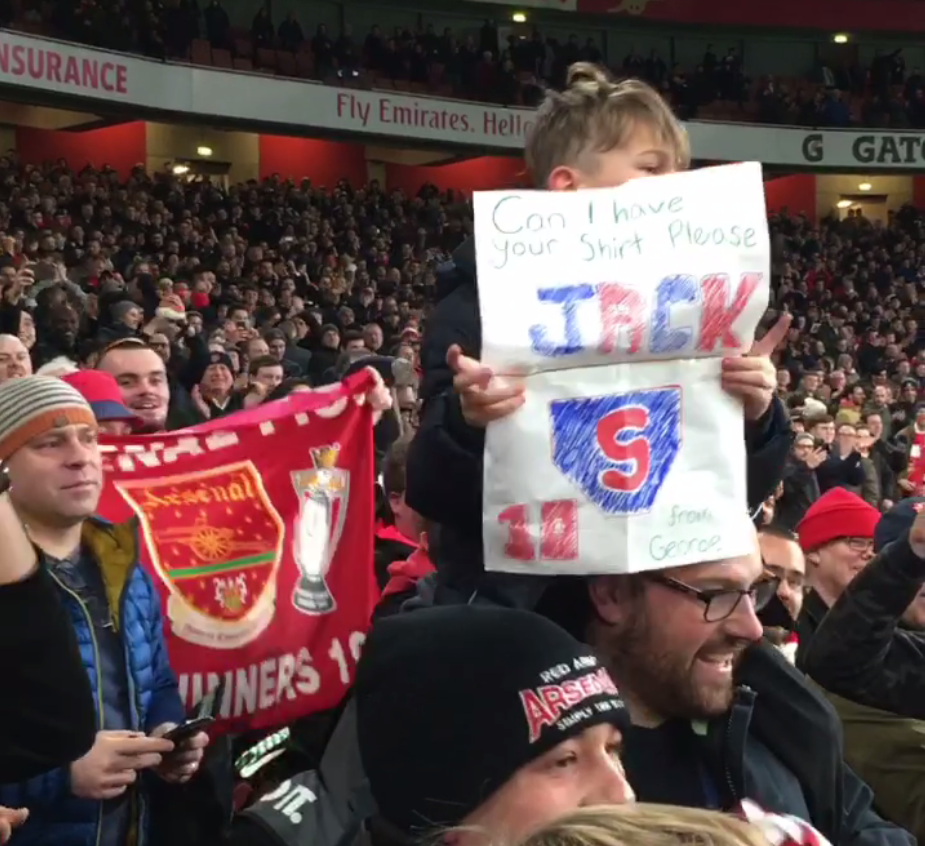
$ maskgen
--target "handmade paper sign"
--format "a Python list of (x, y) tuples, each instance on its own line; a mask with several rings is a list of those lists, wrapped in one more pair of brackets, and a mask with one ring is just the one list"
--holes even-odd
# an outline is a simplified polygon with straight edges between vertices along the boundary
[(482, 360), (500, 375), (525, 374), (528, 400), (517, 413), (487, 427), (484, 467), (484, 544), (487, 569), (523, 573), (568, 574), (640, 572), (749, 553), (755, 538), (747, 512), (742, 406), (720, 386), (721, 359), (748, 351), (769, 297), (769, 249), (761, 165), (746, 163), (633, 181), (619, 188), (573, 192), (507, 191), (477, 193), (474, 198), (476, 247), (482, 331)]

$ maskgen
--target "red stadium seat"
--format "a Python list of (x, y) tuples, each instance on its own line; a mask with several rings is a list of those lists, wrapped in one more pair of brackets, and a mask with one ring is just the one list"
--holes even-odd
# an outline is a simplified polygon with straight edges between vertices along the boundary
[(212, 50), (212, 58), (213, 64), (217, 67), (230, 69), (233, 67), (231, 51), (217, 48)]
[(278, 51), (275, 56), (275, 66), (280, 74), (286, 76), (294, 77), (298, 76), (297, 62), (296, 58), (293, 54), (286, 51)]
[(191, 45), (190, 52), (190, 60), (193, 64), (204, 65), (212, 65), (212, 49), (210, 43), (203, 39), (194, 39)]
[(311, 53), (305, 52), (296, 53), (296, 63), (297, 75), (302, 78), (314, 78), (315, 74), (315, 70), (314, 59)]
[(265, 48), (259, 48), (256, 52), (256, 63), (259, 68), (264, 69), (269, 69), (275, 71), (277, 68), (277, 55), (274, 50)]

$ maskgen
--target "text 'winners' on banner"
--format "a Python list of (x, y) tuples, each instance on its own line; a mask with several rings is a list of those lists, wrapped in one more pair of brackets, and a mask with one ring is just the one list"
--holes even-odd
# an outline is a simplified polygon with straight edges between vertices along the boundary
[(484, 543), (487, 569), (523, 573), (622, 573), (652, 570), (744, 554), (752, 548), (754, 534), (747, 514), (742, 406), (720, 388), (721, 358), (747, 351), (768, 301), (770, 255), (761, 166), (747, 163), (632, 181), (618, 188), (573, 192), (505, 191), (474, 194), (477, 266), (482, 328), (482, 361), (501, 375), (524, 374), (528, 398), (518, 413), (488, 426), (484, 466)]
[(364, 371), (330, 390), (294, 393), (286, 399), (178, 432), (108, 439), (103, 446), (106, 483), (99, 513), (115, 522), (138, 519), (142, 561), (162, 595), (169, 654), (186, 706), (195, 704), (224, 678), (226, 685), (219, 727), (234, 732), (274, 726), (337, 704), (351, 682), (377, 594), (372, 563), (374, 459), (370, 408), (361, 400), (373, 381)]

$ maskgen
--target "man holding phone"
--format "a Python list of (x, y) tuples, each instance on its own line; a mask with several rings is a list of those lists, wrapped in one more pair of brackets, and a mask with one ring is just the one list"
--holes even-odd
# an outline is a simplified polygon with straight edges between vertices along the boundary
[(149, 770), (170, 784), (188, 781), (197, 770), (209, 738), (202, 732), (169, 735), (186, 717), (165, 647), (159, 597), (151, 581), (137, 561), (138, 533), (135, 525), (114, 525), (93, 517), (102, 488), (102, 468), (95, 417), (89, 404), (73, 386), (51, 377), (29, 376), (0, 384), (0, 461), (6, 466), (10, 483), (10, 500), (39, 556), (39, 566), (51, 578), (77, 640), (96, 710), (97, 733), (91, 749), (76, 760), (26, 781), (0, 787), (0, 806), (29, 809), (29, 816), (15, 834), (18, 846), (52, 842), (78, 846), (123, 846), (144, 841), (150, 822), (147, 788), (141, 774)]

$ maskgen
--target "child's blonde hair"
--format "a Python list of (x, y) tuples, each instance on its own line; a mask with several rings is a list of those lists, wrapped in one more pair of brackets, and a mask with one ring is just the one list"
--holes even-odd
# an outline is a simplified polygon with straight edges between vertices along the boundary
[(526, 145), (525, 156), (527, 166), (536, 187), (543, 188), (555, 167), (574, 164), (583, 154), (608, 152), (625, 144), (638, 126), (643, 125), (651, 129), (657, 141), (669, 150), (674, 170), (684, 170), (690, 165), (690, 152), (687, 134), (665, 101), (656, 90), (644, 82), (633, 79), (615, 82), (606, 71), (591, 63), (582, 62), (571, 65), (568, 71), (566, 87), (562, 92), (549, 90), (538, 111)]
[(757, 827), (731, 816), (707, 810), (641, 803), (635, 804), (602, 806), (583, 808), (559, 819), (524, 839), (518, 846), (681, 846), (769, 846), (769, 842)]

